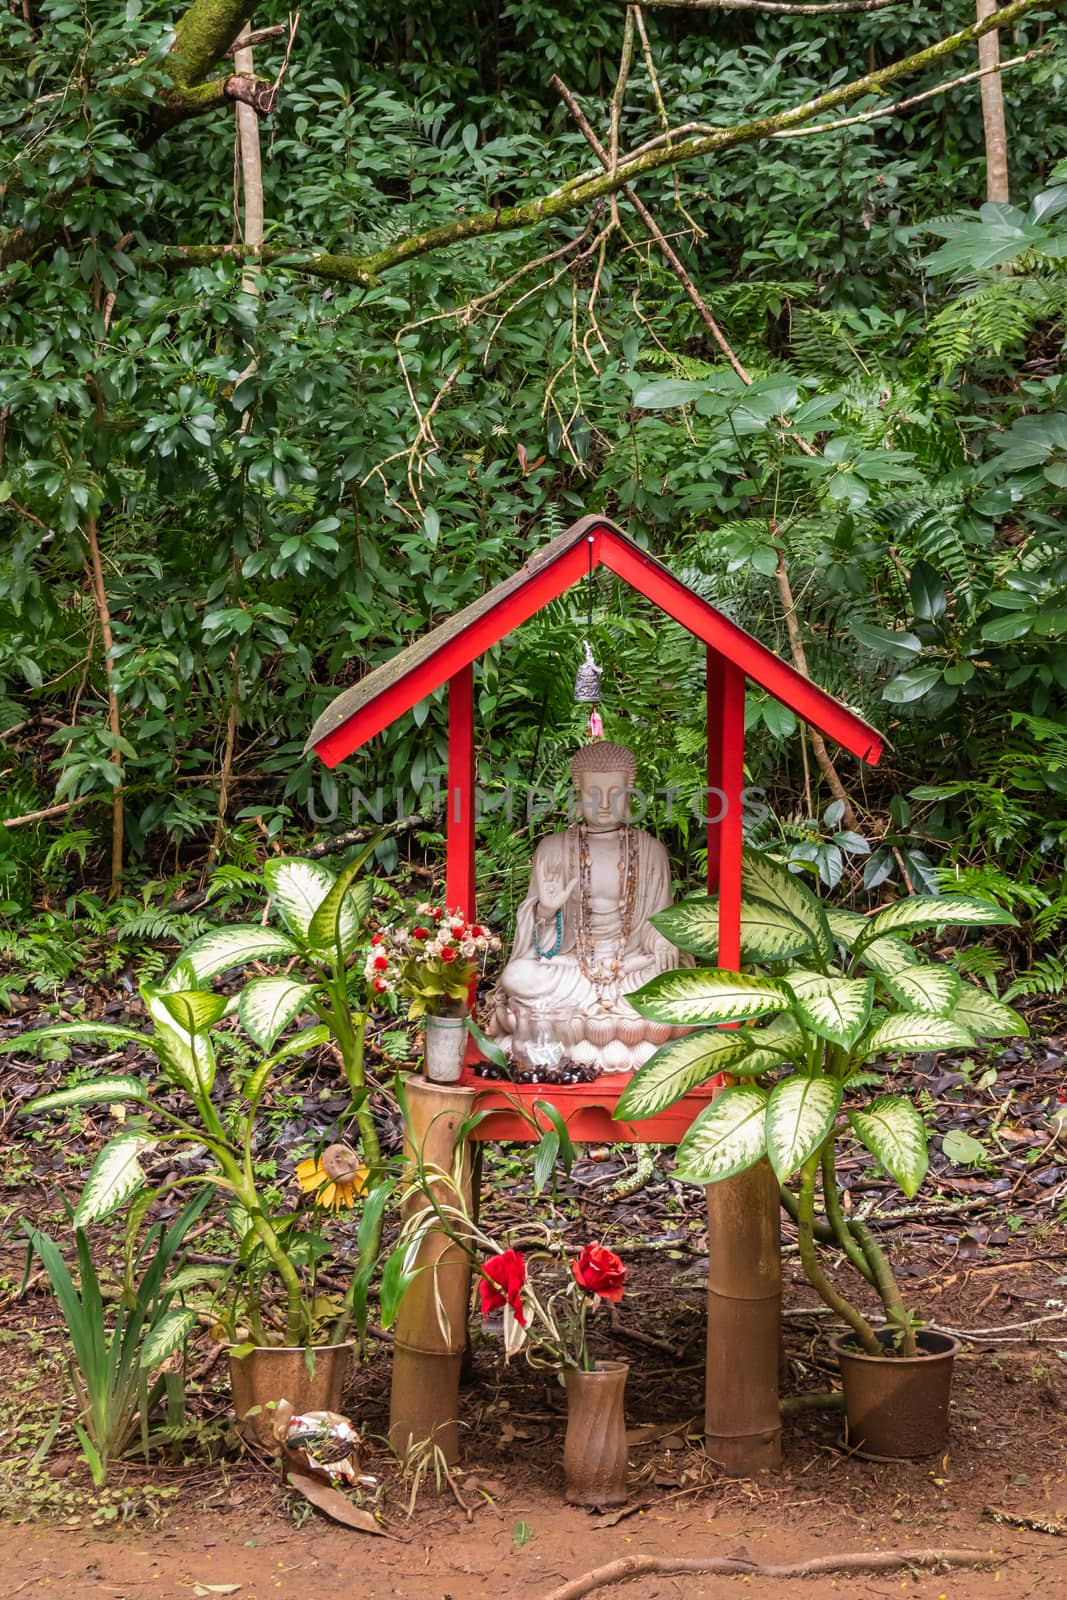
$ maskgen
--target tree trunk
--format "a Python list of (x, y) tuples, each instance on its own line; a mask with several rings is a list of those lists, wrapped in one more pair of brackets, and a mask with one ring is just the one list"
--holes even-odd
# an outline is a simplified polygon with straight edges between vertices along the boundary
[[(1007, 203), (1010, 199), (1005, 118), (1002, 79), (999, 71), (990, 70), (980, 80), (986, 160), (987, 201)], [(996, 68), (1000, 61), (1000, 30), (993, 30), (978, 40), (979, 63), (982, 68)], [(996, 0), (976, 0), (976, 19), (979, 24), (997, 11)]]

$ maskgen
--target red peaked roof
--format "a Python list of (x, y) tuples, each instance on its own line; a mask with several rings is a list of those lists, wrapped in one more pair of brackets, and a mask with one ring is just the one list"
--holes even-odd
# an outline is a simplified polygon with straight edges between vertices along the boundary
[(600, 564), (614, 572), (804, 720), (869, 764), (876, 763), (883, 749), (883, 738), (873, 727), (798, 672), (684, 584), (607, 519), (594, 515), (582, 519), (543, 547), (515, 573), (337, 696), (316, 721), (307, 744), (332, 768), (374, 736)]

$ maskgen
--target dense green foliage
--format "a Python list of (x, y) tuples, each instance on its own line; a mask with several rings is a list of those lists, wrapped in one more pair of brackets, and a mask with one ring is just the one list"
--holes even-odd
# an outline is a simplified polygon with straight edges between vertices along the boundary
[[(214, 835), (225, 774), (228, 853), (248, 865), (266, 828), (298, 834), (333, 798), (302, 740), (331, 691), (471, 599), (582, 512), (604, 509), (773, 647), (788, 649), (777, 563), (788, 571), (812, 675), (892, 736), (884, 777), (841, 769), (873, 853), (841, 845), (816, 766), (807, 785), (793, 717), (753, 696), (751, 774), (774, 802), (758, 843), (781, 839), (827, 882), (865, 864), (867, 889), (904, 869), (915, 889), (934, 887), (939, 870), (1011, 903), (1036, 947), (1065, 923), (1067, 627), (1067, 402), (1058, 365), (1067, 301), (1063, 24), (1055, 8), (1026, 17), (1001, 44), (1006, 56), (1048, 47), (1005, 76), (1017, 208), (986, 208), (979, 86), (973, 82), (892, 117), (806, 137), (769, 139), (650, 177), (641, 188), (754, 382), (747, 389), (728, 365), (625, 201), (416, 257), (369, 285), (318, 278), (272, 259), (249, 280), (232, 258), (194, 264), (175, 247), (229, 244), (235, 232), (233, 107), (164, 126), (159, 113), (175, 6), (46, 0), (6, 19), (0, 66), (5, 264), (0, 270), (0, 733), (7, 729), (2, 810), (9, 818), (75, 800), (70, 810), (0, 837), (0, 895), (17, 918), (40, 888), (69, 888), (78, 867), (104, 884), (112, 797), (122, 784), (129, 872), (201, 862)], [(275, 114), (261, 125), (267, 247), (363, 253), (482, 208), (531, 199), (589, 165), (589, 150), (547, 81), (558, 70), (605, 137), (625, 13), (619, 4), (411, 5), (385, 13), (346, 1), (301, 21)], [(915, 50), (974, 17), (955, 0), (934, 20), (918, 4), (860, 17), (647, 12), (652, 53), (671, 122), (741, 123)], [(606, 580), (597, 585), (594, 641), (607, 671), (606, 730), (639, 750), (646, 784), (696, 788), (702, 741), (702, 660), (688, 641)], [(584, 628), (584, 596), (554, 605), (486, 661), (478, 686), (485, 782), (558, 783), (561, 755), (582, 727), (569, 695)], [(443, 754), (443, 708), (434, 702), (400, 723), (351, 769), (354, 782), (395, 809), (426, 812)], [(631, 150), (660, 131), (656, 94), (638, 43), (621, 118), (621, 147)], [(493, 817), (483, 827), (504, 917), (525, 843)], [(119, 734), (109, 724), (100, 612), (89, 569), (94, 528), (110, 610)], [(907, 80), (905, 96), (974, 69), (973, 50)], [(686, 871), (700, 864), (681, 809), (664, 830)], [(285, 38), (256, 46), (257, 71), (276, 75)], [(265, 3), (257, 27), (285, 16)]]

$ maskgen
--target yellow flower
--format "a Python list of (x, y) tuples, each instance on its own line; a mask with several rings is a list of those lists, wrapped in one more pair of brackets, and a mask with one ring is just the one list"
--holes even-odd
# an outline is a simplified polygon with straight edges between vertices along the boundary
[(315, 1205), (331, 1210), (350, 1207), (365, 1188), (369, 1174), (368, 1169), (360, 1164), (357, 1156), (347, 1145), (333, 1144), (325, 1149), (320, 1159), (308, 1158), (296, 1164), (295, 1175), (303, 1193), (313, 1194)]

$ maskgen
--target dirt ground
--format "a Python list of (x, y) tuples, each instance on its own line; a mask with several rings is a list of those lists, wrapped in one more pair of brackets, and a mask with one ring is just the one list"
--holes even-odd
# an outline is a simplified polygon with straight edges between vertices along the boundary
[[(939, 1151), (919, 1215), (857, 1155), (842, 1164), (850, 1204), (867, 1206), (889, 1245), (909, 1303), (927, 1322), (962, 1333), (947, 1454), (895, 1465), (861, 1461), (843, 1448), (840, 1413), (814, 1410), (786, 1420), (783, 1469), (755, 1482), (727, 1480), (703, 1452), (703, 1290), (708, 1246), (701, 1192), (675, 1183), (665, 1151), (649, 1184), (627, 1199), (608, 1200), (606, 1189), (634, 1159), (632, 1150), (586, 1151), (555, 1199), (530, 1197), (528, 1162), (505, 1148), (487, 1158), (484, 1216), (498, 1235), (526, 1221), (535, 1205), (575, 1244), (598, 1237), (625, 1258), (627, 1294), (611, 1325), (601, 1318), (595, 1353), (629, 1360), (630, 1501), (623, 1513), (591, 1514), (562, 1504), (563, 1393), (550, 1374), (503, 1363), (498, 1330), (474, 1328), (472, 1373), (462, 1392), (464, 1459), (451, 1484), (400, 1466), (385, 1448), (390, 1352), (383, 1336), (356, 1371), (344, 1407), (367, 1436), (364, 1470), (379, 1477), (383, 1538), (331, 1525), (239, 1444), (230, 1423), (225, 1368), (204, 1338), (190, 1351), (190, 1425), (147, 1463), (120, 1463), (102, 1494), (93, 1491), (72, 1437), (63, 1368), (64, 1330), (55, 1302), (39, 1279), (22, 1294), (21, 1218), (28, 1215), (61, 1237), (62, 1204), (106, 1130), (87, 1122), (75, 1147), (7, 1128), (0, 1172), (0, 1598), (49, 1592), (76, 1600), (235, 1594), (239, 1600), (322, 1600), (335, 1594), (367, 1600), (545, 1600), (564, 1582), (622, 1557), (728, 1557), (785, 1565), (861, 1551), (968, 1549), (987, 1555), (988, 1566), (778, 1579), (744, 1575), (644, 1574), (628, 1585), (589, 1590), (594, 1596), (705, 1600), (751, 1595), (919, 1596), (939, 1600), (1067, 1596), (1067, 1266), (1064, 1248), (1067, 1150), (1048, 1134), (1048, 1116), (1064, 1086), (1062, 1022), (1054, 1036), (1000, 1053), (998, 1084), (982, 1087), (972, 1064), (939, 1064), (927, 1074), (925, 1111), (936, 1130), (962, 1125), (986, 1142), (990, 1159), (982, 1167), (954, 1168)], [(829, 1324), (801, 1276), (789, 1223), (783, 1230), (787, 1391), (826, 1390), (836, 1378), (824, 1346)], [(33, 1092), (34, 1069), (12, 1063), (0, 1091), (7, 1100)], [(308, 1106), (320, 1115), (321, 1087), (308, 1083)]]

